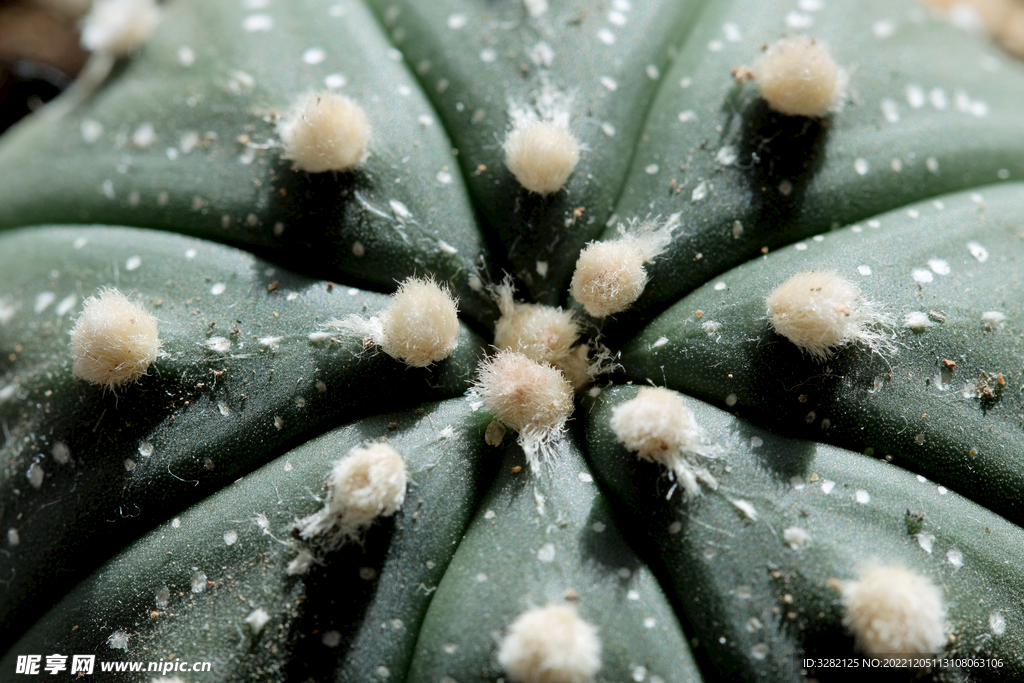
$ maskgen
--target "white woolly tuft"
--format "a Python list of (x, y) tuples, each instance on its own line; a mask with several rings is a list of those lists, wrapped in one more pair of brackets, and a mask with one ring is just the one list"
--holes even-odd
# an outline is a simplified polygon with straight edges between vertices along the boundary
[(596, 627), (580, 618), (572, 606), (549, 606), (531, 608), (517, 617), (509, 627), (507, 634), (501, 643), (497, 657), (499, 664), (514, 683), (585, 683), (590, 682), (601, 667), (601, 644)]
[(809, 36), (786, 36), (768, 47), (755, 63), (752, 70), (759, 92), (773, 110), (792, 116), (823, 117), (839, 109), (845, 97), (848, 76), (845, 71), (836, 64), (822, 44)]
[(942, 652), (946, 643), (946, 611), (942, 590), (926, 577), (900, 566), (870, 566), (862, 574), (860, 580), (831, 583), (841, 590), (845, 610), (844, 625), (853, 632), (858, 649), (868, 654), (879, 655), (898, 653), (926, 654)]
[(161, 10), (155, 0), (95, 0), (91, 9), (82, 21), (81, 44), (86, 50), (105, 53), (115, 56), (123, 56), (141, 46), (148, 38), (161, 20)]
[(561, 190), (579, 161), (580, 146), (569, 128), (569, 110), (571, 98), (545, 82), (537, 96), (534, 107), (510, 105), (510, 115), (513, 127), (507, 134), (503, 144), (506, 165), (524, 188), (542, 195), (549, 195)]
[(84, 307), (71, 332), (71, 347), (73, 358), (73, 373), (81, 379), (113, 389), (136, 381), (146, 374), (149, 367), (159, 356), (161, 346), (157, 329), (157, 319), (141, 305), (134, 303), (118, 290), (111, 288), (102, 290), (97, 297), (91, 297), (84, 302)]
[(649, 263), (666, 249), (671, 240), (671, 231), (678, 225), (673, 219), (661, 225), (656, 219), (637, 224), (634, 220), (628, 229), (619, 226), (620, 238), (606, 242), (592, 242), (581, 252), (577, 261), (569, 293), (594, 317), (602, 317), (626, 310), (637, 300), (647, 284), (648, 278), (644, 264)]
[(380, 347), (387, 354), (404, 362), (411, 367), (426, 367), (451, 355), (457, 345), (459, 329), (457, 302), (446, 287), (439, 286), (432, 278), (410, 277), (404, 281), (393, 295), (390, 305), (376, 316), (367, 320), (355, 315), (328, 322), (328, 326), (343, 330), (348, 335), (361, 337)]
[(457, 303), (447, 287), (440, 286), (431, 278), (410, 277), (403, 282), (393, 296), (390, 306), (380, 314), (381, 326), (381, 336), (379, 340), (375, 340), (388, 355), (402, 360), (412, 367), (424, 367), (449, 357), (456, 347), (459, 328)]
[(348, 455), (336, 463), (325, 484), (328, 491), (324, 508), (296, 523), (302, 539), (313, 540), (328, 550), (335, 550), (346, 542), (358, 540), (363, 532), (379, 517), (392, 515), (399, 510), (405, 499), (407, 479), (406, 465), (401, 455), (392, 446), (382, 443), (372, 443), (364, 447), (353, 448)]
[(692, 412), (677, 393), (663, 387), (642, 387), (636, 397), (613, 408), (611, 426), (617, 438), (627, 449), (636, 453), (639, 458), (661, 464), (671, 471), (682, 485), (687, 498), (701, 494), (698, 481), (703, 481), (712, 488), (717, 488), (717, 481), (702, 464), (702, 458), (714, 457), (717, 449), (706, 443), (703, 431), (697, 423)]
[(368, 148), (372, 134), (371, 124), (363, 109), (348, 97), (329, 92), (309, 92), (299, 97), (286, 116), (278, 123), (278, 132), (284, 148), (284, 158), (293, 160), (293, 169), (313, 173), (350, 170), (369, 156)]
[(505, 349), (480, 363), (474, 389), (486, 406), (503, 424), (519, 433), (519, 441), (535, 472), (539, 470), (540, 455), (547, 455), (546, 448), (551, 439), (561, 434), (573, 408), (573, 388), (560, 371), (547, 365), (541, 365), (520, 352)]
[(768, 320), (773, 329), (813, 357), (820, 360), (828, 358), (835, 349), (859, 340), (876, 351), (893, 349), (884, 333), (869, 328), (870, 324), (891, 325), (887, 317), (882, 315), (875, 305), (865, 300), (857, 286), (832, 271), (810, 271), (793, 275), (770, 294), (766, 301)]

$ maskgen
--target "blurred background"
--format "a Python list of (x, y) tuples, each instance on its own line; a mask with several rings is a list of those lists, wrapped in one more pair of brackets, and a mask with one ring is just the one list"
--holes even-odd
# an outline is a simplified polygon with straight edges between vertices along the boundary
[[(89, 10), (94, 0), (0, 0), (0, 133), (56, 96), (73, 81), (88, 60), (89, 54), (80, 46), (78, 25)], [(1008, 52), (1019, 58), (1024, 58), (1024, 0), (920, 0), (926, 5), (946, 15), (950, 22), (966, 30), (987, 33)], [(834, 2), (853, 2), (857, 0), (828, 0)], [(118, 0), (95, 0), (104, 3)]]

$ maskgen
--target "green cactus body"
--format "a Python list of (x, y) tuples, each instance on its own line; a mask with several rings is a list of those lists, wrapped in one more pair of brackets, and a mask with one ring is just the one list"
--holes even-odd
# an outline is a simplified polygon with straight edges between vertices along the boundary
[[(162, 672), (190, 681), (517, 681), (503, 641), (518, 616), (533, 608), (564, 606), (596, 630), (602, 657), (592, 676), (587, 626), (577, 670), (549, 674), (559, 681), (827, 680), (834, 672), (821, 661), (868, 662), (881, 638), (859, 632), (851, 595), (873, 566), (898, 567), (941, 595), (940, 620), (920, 639), (952, 660), (918, 674), (925, 680), (1017, 680), (1024, 676), (1021, 386), (1021, 175), (1024, 171), (1024, 67), (915, 2), (479, 1), (211, 2), (174, 0), (152, 37), (89, 92), (72, 92), (0, 137), (0, 532), (0, 679), (9, 680), (23, 655), (96, 654), (98, 662), (158, 662), (161, 670), (93, 674), (149, 683)], [(520, 299), (577, 310), (587, 337), (619, 354), (578, 398), (566, 432), (545, 443), (537, 469), (471, 389), (499, 316), (492, 287), (511, 273)], [(69, 334), (89, 298), (112, 286), (157, 316), (159, 355), (138, 380), (111, 390), (75, 377)], [(337, 460), (367, 443), (387, 443), (403, 457), (409, 474), (404, 504), (336, 549), (301, 523), (332, 501), (324, 483)], [(743, 77), (762, 49), (787, 33), (813, 36), (825, 45), (849, 78), (841, 107), (822, 120), (776, 114)], [(567, 294), (577, 257), (589, 240), (616, 238), (620, 225), (650, 218), (672, 235), (667, 248), (646, 265), (647, 286), (631, 309), (599, 321)], [(368, 156), (351, 171), (308, 174), (284, 158), (279, 123), (297, 97), (318, 89), (345, 95), (363, 107), (373, 127)], [(384, 352), (370, 333), (402, 280), (430, 275), (458, 296), (460, 325), (453, 355), (413, 369)], [(697, 475), (638, 460), (610, 426), (613, 413), (648, 383), (681, 392), (698, 425)], [(809, 354), (770, 326), (765, 299), (791, 275), (834, 271), (862, 294), (831, 313), (865, 315), (835, 347)], [(522, 188), (504, 162), (503, 139), (518, 121), (534, 119), (563, 126), (579, 144), (579, 160), (562, 189), (543, 196)], [(210, 661), (205, 674), (165, 665)]]

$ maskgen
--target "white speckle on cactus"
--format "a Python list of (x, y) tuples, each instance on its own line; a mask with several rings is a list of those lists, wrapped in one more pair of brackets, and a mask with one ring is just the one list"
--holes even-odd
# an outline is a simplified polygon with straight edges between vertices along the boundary
[(593, 317), (602, 317), (626, 310), (637, 300), (647, 284), (648, 278), (644, 265), (651, 262), (667, 248), (671, 240), (671, 232), (678, 225), (677, 221), (671, 220), (660, 224), (657, 220), (648, 220), (641, 223), (631, 222), (628, 229), (619, 225), (619, 238), (605, 242), (592, 242), (579, 254), (569, 292)]
[(108, 637), (107, 642), (110, 648), (115, 649), (121, 649), (127, 651), (128, 649), (129, 634), (122, 630), (116, 630)]
[(98, 296), (87, 299), (83, 310), (70, 334), (74, 376), (111, 389), (139, 380), (160, 354), (160, 343), (157, 330), (157, 319), (142, 306), (131, 301), (117, 289), (103, 289)]
[(1007, 317), (1004, 313), (996, 311), (987, 311), (982, 314), (982, 320), (986, 329), (986, 330), (993, 331), (1002, 328)]
[(350, 170), (369, 156), (368, 148), (372, 135), (370, 121), (361, 107), (348, 97), (328, 92), (310, 92), (299, 97), (279, 123), (278, 130), (284, 149), (283, 157), (293, 162), (293, 169), (313, 173)]
[(33, 488), (38, 489), (41, 487), (45, 476), (45, 472), (40, 464), (38, 462), (32, 464), (27, 471), (26, 476), (29, 482)]
[(783, 532), (783, 539), (790, 548), (794, 550), (801, 550), (810, 542), (811, 538), (807, 531), (800, 527), (787, 527)]
[(694, 189), (691, 194), (691, 201), (696, 202), (700, 201), (707, 197), (709, 189), (708, 181), (701, 181)]
[(20, 543), (20, 535), (17, 529), (10, 527), (7, 532), (7, 542), (10, 547), (17, 547)]
[(872, 565), (863, 571), (859, 580), (840, 582), (832, 579), (829, 584), (840, 591), (845, 612), (843, 623), (853, 634), (858, 649), (868, 654), (879, 655), (895, 653), (934, 653), (942, 651), (946, 643), (946, 610), (942, 591), (930, 579), (904, 567)]
[(405, 501), (407, 478), (406, 466), (403, 457), (389, 445), (382, 443), (372, 443), (364, 447), (357, 447), (336, 463), (324, 484), (328, 491), (324, 507), (319, 511), (297, 522), (296, 527), (304, 540), (315, 540), (329, 550), (335, 550), (346, 542), (356, 540), (378, 517), (394, 515)]
[(238, 540), (238, 536), (237, 532), (233, 530), (228, 530), (230, 531), (224, 533), (223, 538), (224, 542), (227, 546), (231, 546), (235, 544)]
[(310, 567), (317, 561), (314, 555), (304, 548), (299, 553), (288, 565), (286, 571), (288, 575), (301, 575), (307, 573)]
[(989, 256), (988, 250), (978, 242), (972, 241), (967, 243), (967, 247), (971, 255), (980, 263), (986, 262)]
[(270, 615), (262, 608), (257, 608), (248, 615), (245, 620), (250, 627), (254, 635), (258, 635), (263, 629), (270, 619)]
[(154, 597), (155, 601), (155, 606), (159, 609), (165, 609), (169, 606), (170, 592), (168, 586), (163, 586), (157, 590)]
[(222, 354), (226, 354), (230, 351), (231, 345), (231, 341), (225, 337), (219, 336), (213, 336), (201, 343), (202, 345), (215, 352)]
[(212, 286), (210, 291), (212, 295), (217, 296), (221, 295), (225, 292), (227, 287), (225, 283), (218, 282)]
[(54, 302), (56, 298), (55, 292), (46, 291), (37, 295), (33, 309), (36, 314), (40, 314)]
[(322, 63), (326, 58), (326, 52), (324, 49), (317, 47), (313, 47), (308, 49), (303, 53), (302, 60), (305, 63), (309, 65), (316, 65)]
[(912, 270), (911, 275), (914, 281), (923, 284), (931, 283), (934, 279), (933, 274), (930, 270), (922, 268), (916, 268)]
[(93, 119), (82, 119), (80, 126), (80, 131), (83, 141), (89, 144), (96, 142), (101, 138), (104, 129), (101, 123)]
[(243, 21), (242, 25), (244, 30), (248, 32), (268, 32), (273, 29), (274, 24), (273, 17), (267, 14), (260, 13), (246, 16)]
[(539, 471), (540, 455), (548, 456), (549, 442), (564, 431), (565, 424), (573, 409), (573, 388), (560, 371), (552, 367), (535, 362), (521, 352), (504, 349), (494, 356), (481, 362), (474, 388), (489, 410), (505, 425), (519, 432), (519, 442), (525, 451), (534, 473)]
[(878, 311), (876, 306), (864, 299), (856, 285), (831, 271), (812, 271), (795, 274), (774, 290), (766, 300), (768, 320), (773, 329), (815, 359), (823, 360), (829, 357), (835, 349), (857, 341), (863, 342), (874, 350), (888, 348), (890, 343), (885, 334), (869, 327), (878, 324), (886, 324), (889, 320)]
[(743, 513), (744, 517), (749, 520), (754, 521), (758, 520), (758, 513), (753, 504), (745, 500), (740, 499), (738, 500), (729, 500), (739, 511)]
[(71, 459), (71, 450), (63, 441), (55, 441), (51, 449), (51, 455), (56, 462), (60, 464), (67, 464)]
[(124, 56), (141, 46), (149, 37), (161, 19), (161, 9), (155, 0), (95, 0), (89, 13), (82, 21), (81, 43), (86, 50), (107, 53), (116, 56)]
[(872, 26), (872, 31), (876, 38), (883, 39), (890, 37), (895, 33), (896, 26), (891, 20), (877, 20)]
[(868, 492), (864, 490), (857, 490), (854, 497), (855, 501), (860, 504), (865, 505), (870, 502), (870, 496)]
[(821, 489), (824, 494), (827, 495), (831, 493), (835, 486), (835, 482), (830, 480), (823, 480), (821, 485)]
[(284, 337), (276, 336), (269, 336), (258, 339), (259, 346), (275, 351), (279, 348), (280, 344), (284, 339)]
[(181, 45), (176, 52), (178, 63), (182, 66), (187, 68), (193, 65), (196, 59), (194, 50), (190, 47), (186, 45)]
[(958, 570), (963, 566), (964, 562), (962, 552), (955, 548), (947, 551), (946, 558), (948, 562), (954, 569), (954, 571)]
[(148, 148), (152, 145), (156, 138), (155, 128), (152, 124), (147, 122), (140, 125), (132, 134), (132, 141), (135, 146), (144, 149)]
[(596, 628), (579, 617), (573, 606), (534, 607), (521, 614), (513, 621), (500, 645), (497, 658), (500, 665), (514, 683), (585, 683), (591, 680), (601, 667), (601, 644)]
[(717, 488), (717, 481), (702, 463), (702, 458), (714, 457), (715, 449), (706, 442), (703, 430), (697, 423), (692, 412), (677, 393), (663, 387), (642, 387), (635, 398), (614, 407), (610, 424), (617, 440), (641, 459), (659, 463), (668, 469), (681, 485), (687, 498), (700, 494), (699, 480), (713, 488)]
[(191, 591), (196, 594), (204, 593), (207, 587), (207, 575), (203, 572), (197, 569), (193, 569), (190, 578)]
[(556, 547), (551, 543), (546, 543), (537, 552), (536, 554), (538, 561), (545, 563), (549, 563), (554, 561), (556, 554)]
[(930, 554), (932, 553), (935, 540), (935, 535), (922, 532), (915, 535), (916, 539), (920, 547), (926, 552)]
[(904, 320), (904, 326), (918, 333), (925, 331), (934, 324), (929, 318), (927, 314), (923, 312), (915, 311), (905, 315)]
[(1001, 611), (998, 610), (991, 613), (988, 620), (989, 628), (994, 636), (1000, 636), (1004, 634), (1006, 629), (1006, 620)]
[(887, 122), (892, 123), (897, 123), (900, 119), (899, 106), (895, 101), (890, 98), (884, 98), (881, 103), (881, 108), (883, 115)]
[(78, 299), (77, 295), (71, 294), (66, 297), (59, 302), (55, 310), (56, 315), (60, 317), (71, 311), (77, 303)]

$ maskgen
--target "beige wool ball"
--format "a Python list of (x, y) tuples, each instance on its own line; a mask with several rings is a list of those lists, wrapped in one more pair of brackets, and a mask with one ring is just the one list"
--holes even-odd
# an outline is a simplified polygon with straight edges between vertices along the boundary
[(505, 164), (524, 188), (541, 195), (550, 195), (562, 189), (579, 161), (580, 147), (574, 136), (567, 127), (552, 122), (523, 119), (517, 122), (504, 140)]
[(686, 497), (693, 497), (701, 494), (699, 482), (703, 482), (712, 488), (717, 488), (717, 481), (704, 464), (704, 458), (716, 457), (716, 449), (705, 441), (704, 431), (697, 422), (693, 413), (678, 393), (663, 387), (642, 387), (634, 398), (613, 408), (610, 425), (618, 441), (640, 459), (659, 463), (674, 474)]
[(847, 73), (836, 64), (823, 45), (814, 39), (803, 35), (785, 37), (767, 47), (751, 69), (760, 94), (772, 109), (786, 115), (813, 117), (823, 117), (839, 107), (845, 96), (847, 81)]
[(156, 317), (139, 304), (133, 302), (117, 289), (109, 288), (101, 291), (98, 296), (88, 298), (71, 332), (71, 348), (73, 359), (73, 373), (78, 377), (92, 383), (102, 385), (112, 390), (140, 379), (159, 355), (161, 344), (158, 334)]
[(771, 292), (766, 301), (768, 320), (772, 328), (814, 358), (822, 360), (830, 356), (834, 349), (858, 340), (865, 342), (874, 348), (882, 342), (882, 335), (867, 328), (869, 324), (884, 319), (863, 296), (855, 284), (832, 271), (811, 271), (795, 274)]
[(450, 356), (456, 347), (459, 330), (457, 303), (447, 287), (440, 286), (431, 278), (412, 277), (402, 282), (389, 307), (380, 314), (380, 331), (379, 340), (375, 340), (388, 355), (401, 360), (412, 367), (425, 367)]
[(500, 665), (514, 683), (589, 683), (601, 668), (601, 644), (596, 627), (581, 618), (572, 606), (534, 607), (519, 615), (510, 626), (500, 646), (497, 658)]
[(868, 654), (877, 655), (905, 653), (922, 654), (942, 652), (946, 644), (946, 609), (942, 590), (926, 577), (904, 567), (875, 565), (865, 569), (859, 580), (832, 583), (841, 590), (844, 613), (843, 624), (853, 633), (858, 649)]
[(379, 518), (393, 515), (400, 509), (405, 499), (408, 476), (404, 459), (393, 447), (385, 443), (374, 442), (364, 447), (356, 447), (335, 464), (325, 483), (328, 493), (324, 507), (319, 511), (299, 521), (296, 526), (302, 539), (314, 541), (328, 550), (334, 550), (349, 541), (358, 540), (363, 532)]
[(532, 360), (522, 353), (506, 349), (481, 362), (473, 389), (500, 422), (519, 433), (519, 441), (534, 471), (539, 470), (540, 455), (547, 455), (547, 446), (551, 439), (562, 433), (573, 408), (573, 386), (559, 370)]
[(314, 173), (330, 171), (349, 171), (369, 156), (368, 148), (372, 135), (372, 128), (369, 120), (363, 109), (350, 98), (330, 92), (309, 92), (299, 97), (278, 125), (278, 132), (284, 148), (284, 158), (293, 161), (293, 169)]

